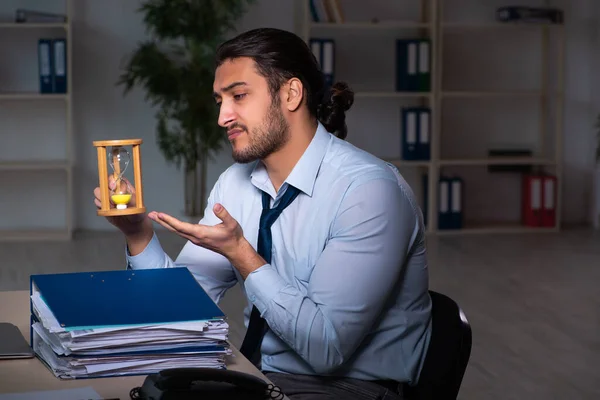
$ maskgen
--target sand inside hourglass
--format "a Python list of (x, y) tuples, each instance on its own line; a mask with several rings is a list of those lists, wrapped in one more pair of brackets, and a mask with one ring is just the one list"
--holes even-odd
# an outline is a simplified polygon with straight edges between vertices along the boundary
[(115, 190), (111, 194), (111, 199), (115, 204), (117, 209), (126, 209), (132, 197), (132, 194), (128, 186), (127, 182), (123, 180), (119, 177), (116, 177), (116, 181)]
[(116, 206), (117, 209), (126, 209), (129, 202), (131, 201), (132, 193), (128, 186), (129, 186), (127, 180), (123, 178), (124, 173), (128, 166), (130, 157), (126, 149), (119, 146), (115, 146), (112, 151), (112, 157), (110, 160), (110, 164), (114, 171), (115, 179), (115, 190), (111, 192), (111, 199)]
[(125, 206), (130, 202), (132, 195), (130, 194), (124, 193), (122, 194), (113, 194), (111, 197), (112, 201), (118, 206), (121, 205), (125, 205)]

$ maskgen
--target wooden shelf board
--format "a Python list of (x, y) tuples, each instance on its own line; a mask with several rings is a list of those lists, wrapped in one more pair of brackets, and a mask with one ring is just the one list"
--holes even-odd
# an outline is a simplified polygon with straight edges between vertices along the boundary
[(64, 100), (68, 100), (69, 95), (64, 93), (54, 93), (46, 94), (34, 92), (4, 93), (0, 92), (0, 100), (42, 100), (51, 99), (55, 100), (57, 99)]
[(429, 92), (405, 92), (383, 91), (355, 91), (355, 97), (384, 98), (417, 98), (430, 97), (432, 94)]
[(66, 161), (60, 161), (62, 160), (55, 161), (31, 160), (29, 161), (0, 161), (0, 171), (5, 170), (15, 171), (32, 170), (69, 170), (69, 163)]
[(30, 229), (22, 229), (14, 230), (0, 229), (0, 242), (11, 242), (46, 241), (63, 241), (70, 240), (72, 237), (66, 229), (62, 228), (51, 229), (43, 228), (34, 228)]
[(401, 167), (409, 166), (414, 167), (429, 167), (431, 163), (430, 161), (426, 160), (413, 160), (393, 159), (385, 159), (385, 161), (389, 162), (396, 166)]
[(5, 22), (0, 22), (0, 28), (17, 29), (29, 29), (52, 28), (59, 28), (68, 29), (68, 23), (27, 23)]
[(433, 233), (440, 235), (450, 235), (473, 234), (507, 234), (530, 233), (547, 233), (558, 232), (557, 227), (531, 227), (523, 225), (519, 223), (501, 222), (480, 223), (465, 223), (464, 228), (460, 229), (449, 229), (435, 230)]
[(441, 94), (442, 97), (472, 97), (476, 98), (487, 97), (539, 97), (545, 94), (541, 91), (442, 91)]
[(471, 159), (442, 159), (438, 161), (439, 166), (462, 165), (513, 165), (553, 165), (557, 164), (553, 160), (541, 158), (519, 157), (495, 157), (491, 158)]
[(442, 29), (447, 30), (483, 30), (504, 29), (508, 30), (521, 29), (539, 29), (544, 28), (559, 29), (565, 26), (561, 24), (541, 23), (526, 23), (508, 22), (506, 23), (489, 21), (491, 22), (445, 22), (441, 24)]
[(310, 27), (314, 29), (320, 28), (333, 29), (376, 29), (374, 30), (383, 29), (418, 29), (429, 28), (433, 25), (429, 23), (424, 23), (409, 21), (385, 21), (380, 22), (345, 22), (341, 23), (319, 22), (311, 22)]

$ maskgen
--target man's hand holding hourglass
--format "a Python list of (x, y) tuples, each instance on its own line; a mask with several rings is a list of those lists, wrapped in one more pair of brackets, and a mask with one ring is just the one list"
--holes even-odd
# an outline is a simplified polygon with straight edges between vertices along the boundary
[[(108, 216), (106, 219), (125, 234), (130, 254), (134, 255), (142, 251), (151, 239), (153, 234), (152, 222), (148, 217), (146, 213), (136, 214), (120, 216)], [(135, 207), (135, 189), (125, 177), (122, 177), (119, 183), (124, 190), (127, 185), (132, 195), (129, 204), (130, 207)], [(95, 204), (99, 209), (101, 206), (101, 199), (100, 188), (96, 187), (94, 190)], [(109, 186), (109, 190), (114, 190), (116, 185), (115, 177), (111, 174), (108, 178)], [(111, 206), (115, 205), (111, 200)]]

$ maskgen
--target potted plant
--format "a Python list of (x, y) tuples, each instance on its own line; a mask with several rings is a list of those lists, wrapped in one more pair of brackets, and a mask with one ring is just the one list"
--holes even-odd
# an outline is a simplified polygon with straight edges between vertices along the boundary
[(145, 99), (157, 108), (156, 115), (157, 143), (166, 160), (185, 172), (185, 214), (191, 218), (201, 218), (207, 197), (206, 180), (207, 161), (216, 155), (226, 142), (226, 136), (217, 124), (218, 110), (212, 97), (214, 74), (214, 59), (216, 48), (234, 28), (235, 24), (253, 0), (145, 0), (137, 10), (143, 14), (143, 20), (149, 38), (141, 42), (126, 61), (117, 84), (124, 86), (124, 96), (136, 85), (145, 89)]

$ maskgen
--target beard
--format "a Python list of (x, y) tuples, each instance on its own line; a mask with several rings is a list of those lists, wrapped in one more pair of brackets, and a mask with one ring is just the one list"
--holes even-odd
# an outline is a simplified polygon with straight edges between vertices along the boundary
[(279, 107), (279, 101), (272, 101), (266, 116), (261, 125), (253, 129), (250, 133), (245, 126), (238, 126), (248, 134), (248, 144), (245, 148), (238, 151), (232, 150), (232, 157), (236, 163), (248, 163), (259, 159), (263, 159), (280, 149), (287, 141), (289, 137), (289, 127)]

